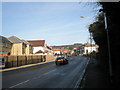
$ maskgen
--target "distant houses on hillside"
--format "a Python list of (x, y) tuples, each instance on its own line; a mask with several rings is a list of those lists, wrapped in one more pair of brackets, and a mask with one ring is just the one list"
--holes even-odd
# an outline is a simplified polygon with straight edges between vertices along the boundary
[(65, 55), (70, 54), (70, 50), (68, 49), (61, 48), (59, 49), (52, 49), (52, 50), (54, 53), (54, 55), (59, 54), (67, 54)]
[(56, 54), (61, 54), (61, 52), (62, 54), (61, 49), (52, 49), (52, 50), (56, 56)]
[(98, 52), (98, 46), (96, 44), (84, 43), (86, 44), (76, 43), (72, 45), (66, 45), (62, 46), (64, 45), (60, 46), (53, 46), (53, 48), (54, 54), (58, 54), (63, 53), (62, 50), (62, 49), (66, 49), (67, 51), (65, 52), (73, 55), (78, 55), (89, 54), (94, 51), (97, 52)]

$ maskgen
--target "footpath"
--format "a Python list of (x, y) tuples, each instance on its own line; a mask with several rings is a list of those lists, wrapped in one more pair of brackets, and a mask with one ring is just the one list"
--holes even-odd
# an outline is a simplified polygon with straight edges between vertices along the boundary
[(0, 72), (10, 71), (13, 70), (22, 69), (30, 67), (33, 67), (39, 65), (49, 64), (50, 63), (54, 63), (55, 60), (49, 60), (45, 62), (36, 63), (34, 64), (22, 65), (24, 66), (14, 67), (10, 68), (0, 69)]
[(95, 59), (91, 59), (89, 62), (89, 63), (84, 76), (81, 83), (80, 82), (79, 88), (110, 88), (110, 84), (109, 81), (108, 76), (105, 71), (100, 68), (99, 64)]

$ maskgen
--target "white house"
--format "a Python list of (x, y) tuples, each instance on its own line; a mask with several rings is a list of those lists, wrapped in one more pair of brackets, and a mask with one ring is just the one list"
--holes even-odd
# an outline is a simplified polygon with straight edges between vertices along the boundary
[(28, 40), (28, 42), (32, 44), (33, 48), (33, 54), (52, 54), (52, 50), (51, 47), (50, 47), (45, 44), (45, 40)]
[(61, 54), (61, 49), (52, 49), (52, 50), (54, 53), (55, 54)]
[(98, 52), (98, 45), (92, 44), (87, 44), (89, 43), (85, 44), (84, 49), (84, 54), (89, 54), (94, 51), (97, 52)]

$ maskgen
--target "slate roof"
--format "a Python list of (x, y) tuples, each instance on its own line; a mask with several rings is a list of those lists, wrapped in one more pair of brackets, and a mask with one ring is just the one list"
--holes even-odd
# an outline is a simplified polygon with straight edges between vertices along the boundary
[(0, 35), (0, 45), (3, 41), (7, 41), (11, 43), (12, 43), (12, 41), (8, 39), (7, 38)]
[(32, 44), (30, 43), (29, 42), (25, 40), (20, 40), (26, 44), (30, 44), (28, 45)]
[(14, 43), (24, 43), (20, 40), (22, 39), (20, 39), (15, 36), (10, 36), (12, 37), (8, 37), (8, 40), (12, 41)]
[(52, 50), (52, 47), (48, 46), (46, 47), (51, 50)]
[(10, 36), (12, 37), (8, 37), (8, 41), (9, 40), (14, 43), (22, 43), (29, 44), (29, 45), (31, 44), (27, 41), (22, 39), (19, 39), (19, 38), (15, 36)]

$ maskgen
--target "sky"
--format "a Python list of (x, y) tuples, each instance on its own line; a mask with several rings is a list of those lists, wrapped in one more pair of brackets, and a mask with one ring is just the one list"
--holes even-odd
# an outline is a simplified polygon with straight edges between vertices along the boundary
[[(14, 35), (21, 39), (28, 40), (45, 40), (47, 45), (65, 45), (77, 43), (84, 43), (88, 42), (89, 38), (88, 26), (95, 21), (95, 17), (97, 13), (97, 9), (100, 7), (96, 7), (93, 3), (93, 5), (91, 4), (89, 5), (85, 3), (71, 2), (3, 2), (2, 5), (2, 36), (9, 37)], [(84, 18), (81, 18), (81, 16), (84, 16)]]

